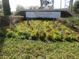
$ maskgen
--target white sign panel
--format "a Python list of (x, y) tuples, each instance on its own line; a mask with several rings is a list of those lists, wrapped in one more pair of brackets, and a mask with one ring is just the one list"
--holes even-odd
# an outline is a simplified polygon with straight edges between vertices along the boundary
[(26, 12), (26, 18), (60, 18), (61, 14), (61, 12)]

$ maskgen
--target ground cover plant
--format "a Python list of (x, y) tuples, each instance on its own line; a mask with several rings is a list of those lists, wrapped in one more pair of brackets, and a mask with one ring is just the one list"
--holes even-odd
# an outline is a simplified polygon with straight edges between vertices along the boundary
[(12, 39), (5, 39), (5, 41), (3, 45), (2, 49), (0, 53), (0, 59), (79, 59), (79, 43), (77, 42), (57, 42), (53, 43), (53, 42), (46, 43), (41, 41), (27, 40), (22, 40), (14, 39), (10, 38)]
[(25, 21), (21, 23), (16, 24), (11, 28), (9, 28), (5, 29), (7, 28), (0, 29), (0, 33), (3, 33), (3, 37), (1, 38), (0, 39), (0, 59), (79, 59), (79, 44), (78, 40), (79, 36), (78, 33), (77, 33), (69, 28), (65, 26), (58, 21), (54, 21), (50, 20), (51, 21), (41, 20), (32, 20), (28, 21)]
[(54, 41), (52, 42), (57, 41), (71, 41), (69, 42), (74, 41), (78, 41), (79, 37), (79, 36), (76, 32), (65, 26), (58, 21), (54, 21), (50, 20), (52, 21), (38, 20), (29, 20), (31, 21), (26, 21), (18, 24), (16, 25), (11, 29), (7, 29), (8, 33), (5, 35), (9, 38), (13, 38), (26, 39), (31, 40), (29, 39), (34, 40), (48, 41)]

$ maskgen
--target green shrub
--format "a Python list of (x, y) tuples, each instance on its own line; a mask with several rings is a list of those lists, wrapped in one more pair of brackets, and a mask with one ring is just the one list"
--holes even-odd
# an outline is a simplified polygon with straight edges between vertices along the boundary
[(7, 36), (11, 38), (25, 39), (27, 39), (30, 40), (28, 39), (35, 40), (40, 40), (45, 42), (48, 41), (54, 41), (52, 42), (59, 41), (74, 41), (78, 40), (78, 34), (70, 29), (63, 25), (57, 21), (48, 21), (34, 20), (35, 21), (31, 20), (29, 21), (30, 25), (27, 24), (27, 21), (26, 21), (22, 23), (17, 24), (15, 27), (16, 28), (10, 29), (8, 31)]
[(76, 1), (74, 5), (74, 10), (76, 14), (79, 14), (79, 1)]

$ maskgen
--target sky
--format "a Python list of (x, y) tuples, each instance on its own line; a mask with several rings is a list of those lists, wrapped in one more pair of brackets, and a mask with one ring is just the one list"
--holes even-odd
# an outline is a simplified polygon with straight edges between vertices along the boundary
[[(15, 11), (17, 6), (17, 5), (21, 5), (26, 8), (32, 6), (40, 6), (40, 0), (9, 0), (11, 9), (11, 11)], [(61, 0), (54, 0), (54, 9), (56, 9), (60, 8), (60, 4)], [(65, 0), (63, 0), (62, 1), (62, 5), (61, 3), (62, 7), (63, 9), (65, 5)], [(70, 0), (66, 0), (68, 2)], [(67, 4), (68, 6), (68, 3)]]

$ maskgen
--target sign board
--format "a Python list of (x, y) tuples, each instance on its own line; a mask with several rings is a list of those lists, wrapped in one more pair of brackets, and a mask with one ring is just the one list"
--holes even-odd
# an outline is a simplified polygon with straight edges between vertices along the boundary
[(27, 10), (26, 14), (26, 18), (60, 18), (61, 16), (61, 12), (39, 12), (41, 11), (31, 12), (33, 11), (29, 12)]

